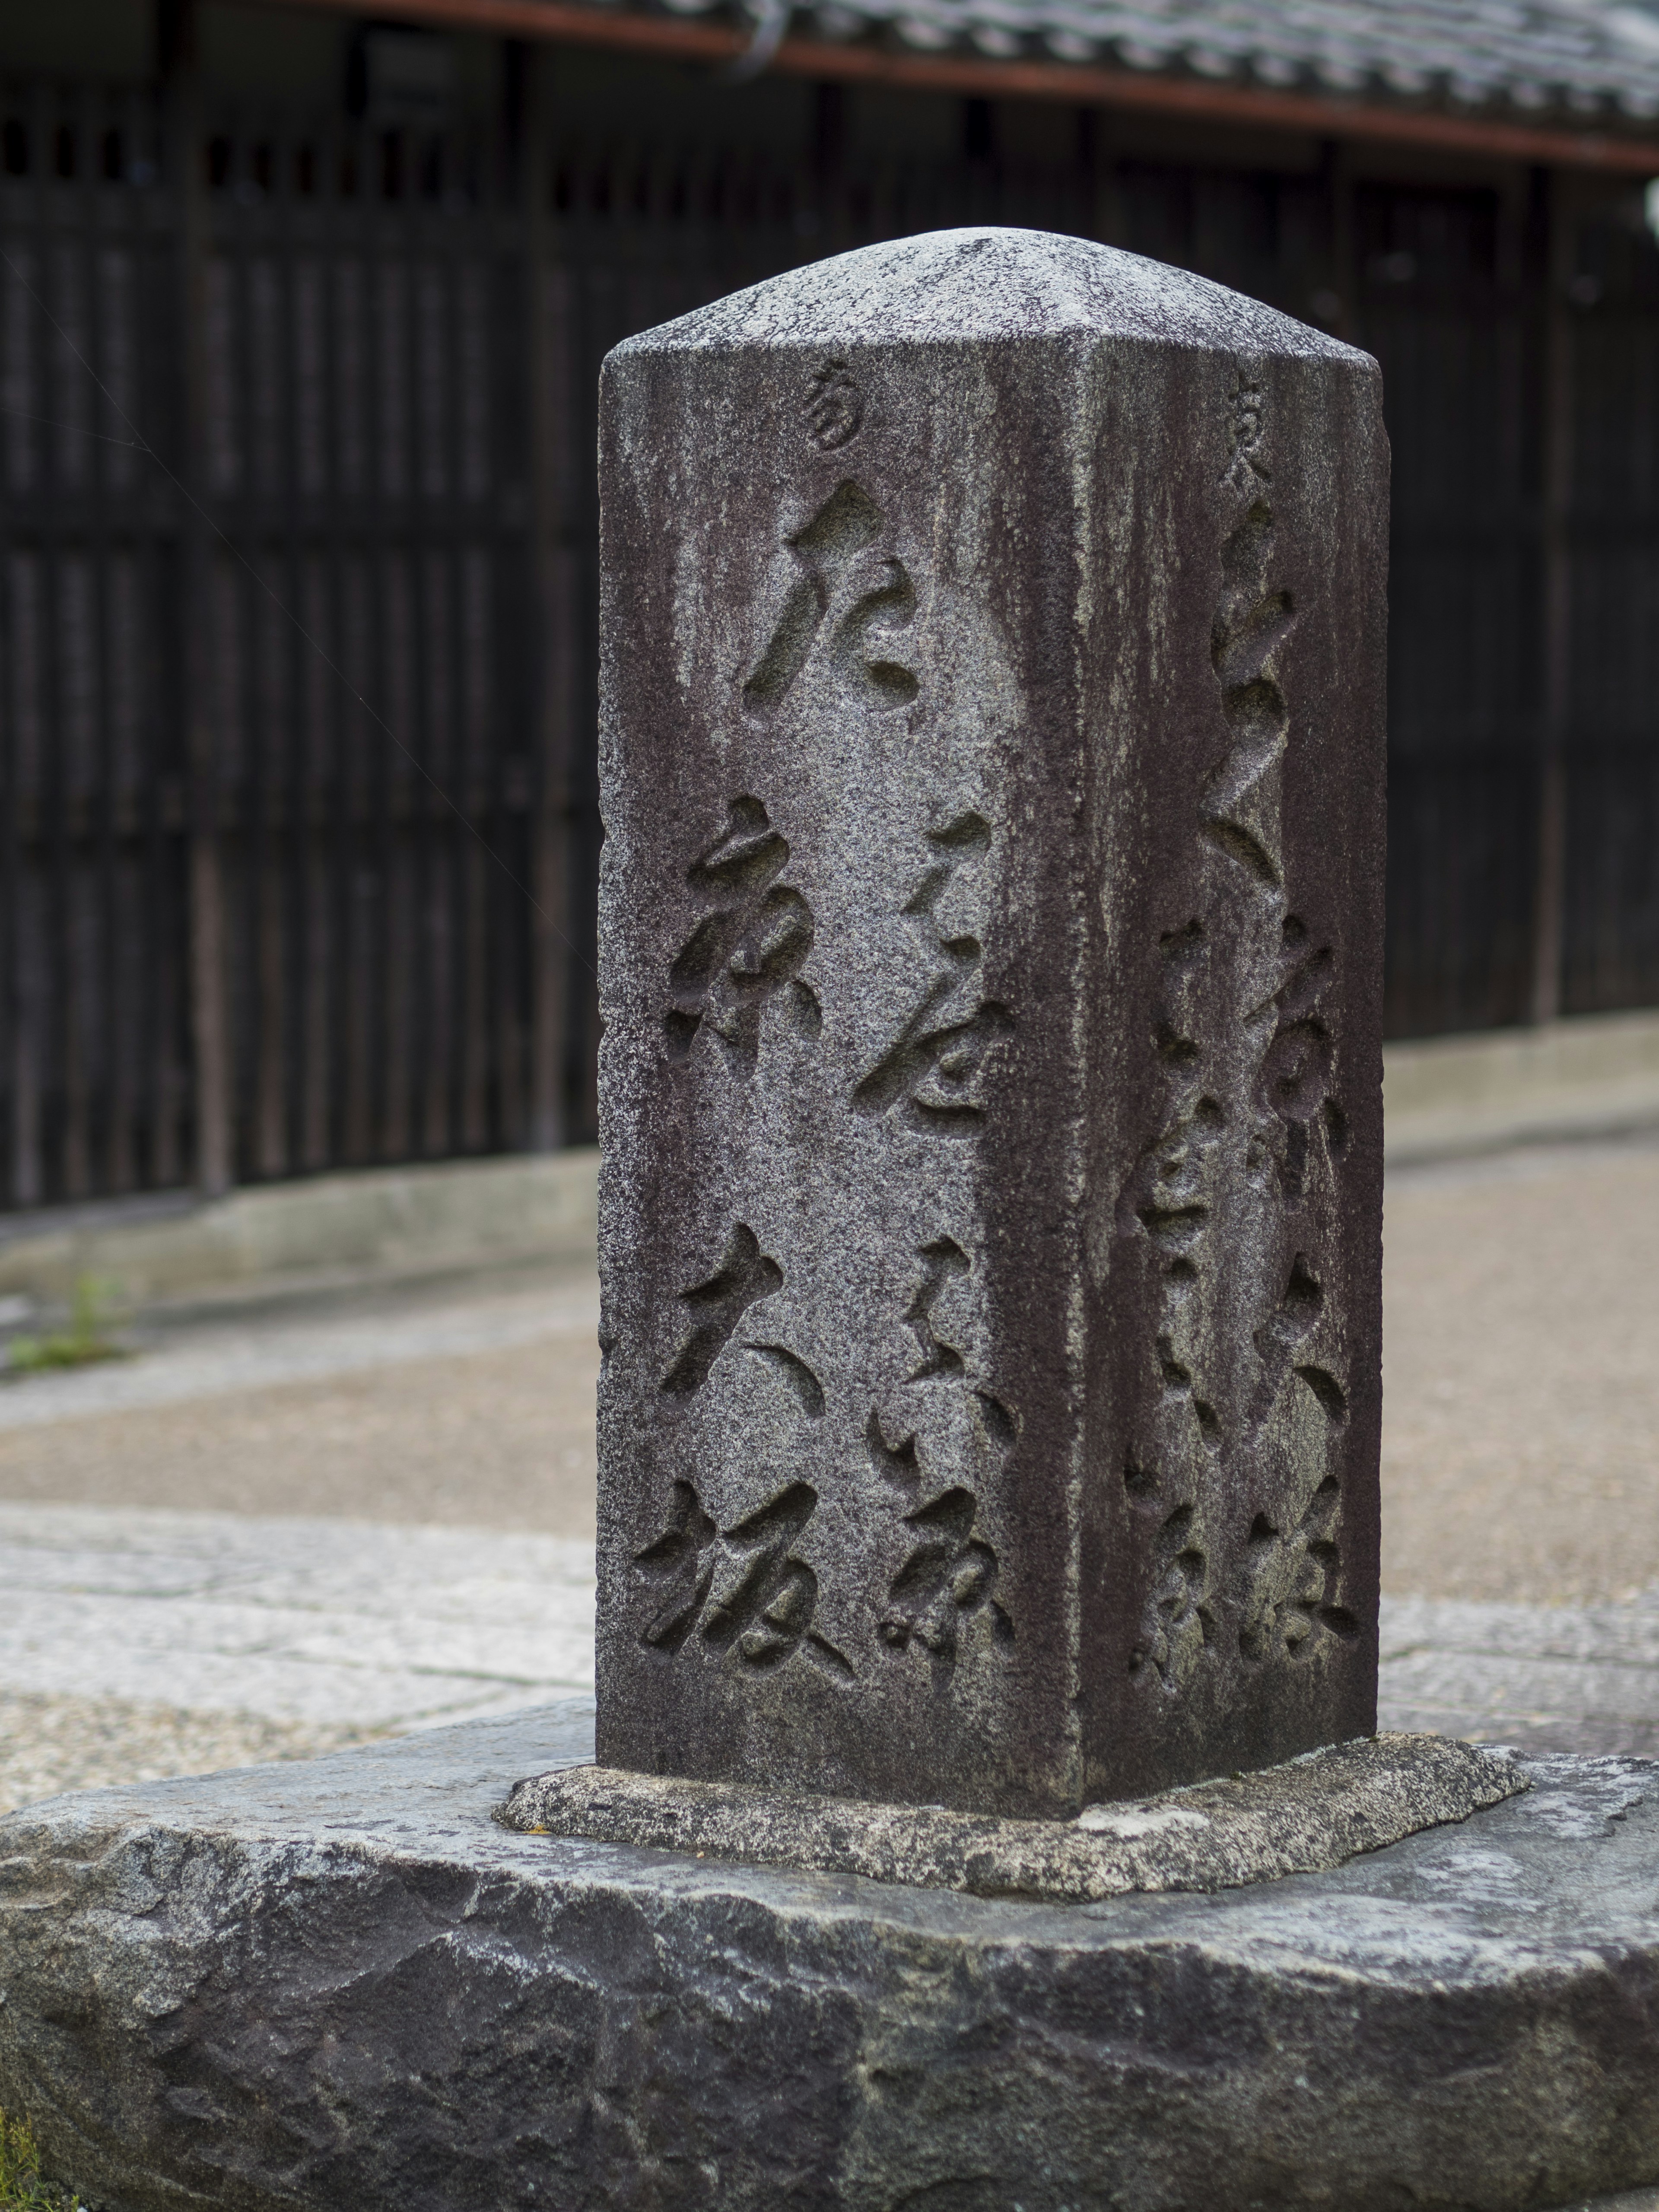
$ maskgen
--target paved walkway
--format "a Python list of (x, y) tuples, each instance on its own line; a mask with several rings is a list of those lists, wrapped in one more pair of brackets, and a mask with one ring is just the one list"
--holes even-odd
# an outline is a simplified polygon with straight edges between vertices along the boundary
[(589, 1540), (326, 1520), (0, 1503), (0, 1808), (62, 1788), (319, 1753), (380, 1734), (495, 1713), (592, 1690), (594, 1559)]
[(1384, 1728), (1430, 1730), (1540, 1751), (1626, 1752), (1659, 1758), (1659, 1593), (1649, 1592), (1632, 1601), (1589, 1607), (1488, 1604), (1383, 1596), (1378, 1717)]
[(1385, 1238), (1384, 1587), (1398, 1593), (1486, 1601), (1593, 1604), (1630, 1598), (1659, 1581), (1659, 1146), (1650, 1140), (1544, 1148), (1454, 1165), (1390, 1171)]
[[(151, 1324), (131, 1363), (0, 1389), (0, 1804), (68, 1785), (321, 1750), (364, 1735), (568, 1694), (591, 1684), (594, 1286), (588, 1273), (523, 1270), (499, 1276), (206, 1310)], [(1545, 1747), (1659, 1752), (1659, 1146), (1650, 1140), (1571, 1146), (1391, 1173), (1387, 1237), (1383, 1721)]]
[(0, 1505), (0, 1579), (9, 1594), (0, 1627), (0, 1679), (12, 1690), (168, 1704), (200, 1711), (241, 1711), (274, 1720), (377, 1730), (450, 1723), (592, 1689), (593, 1550), (586, 1540), (334, 1521)]
[(591, 1267), (514, 1270), (410, 1285), (204, 1306), (152, 1320), (131, 1336), (140, 1355), (126, 1363), (32, 1377), (0, 1388), (0, 1499), (269, 1515), (335, 1516), (396, 1523), (455, 1524), (592, 1538), (594, 1523), (593, 1393), (597, 1372), (598, 1287)]

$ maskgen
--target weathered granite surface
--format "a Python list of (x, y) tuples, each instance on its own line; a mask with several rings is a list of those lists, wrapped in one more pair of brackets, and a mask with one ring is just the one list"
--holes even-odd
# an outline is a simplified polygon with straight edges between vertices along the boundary
[(605, 1765), (1042, 1817), (1281, 1759), (1375, 1726), (1381, 1153), (1380, 1049), (1386, 447), (1374, 362), (1220, 286), (1074, 237), (974, 229), (878, 246), (778, 278), (621, 345), (602, 375), (602, 1135), (599, 1730)]
[(58, 1800), (0, 1821), (0, 2104), (33, 2118), (52, 2165), (112, 2212), (459, 2212), (857, 2209), (857, 2212), (1534, 2212), (1659, 2179), (1659, 1769), (1630, 1759), (1528, 1760), (1528, 1793), (1328, 1873), (1206, 1895), (1139, 1896), (1073, 1907), (1003, 1901), (509, 1833), (490, 1817), (517, 1777), (592, 1750), (587, 1709), (567, 1707), (410, 1738), (313, 1763)]
[(520, 1783), (501, 1810), (505, 1824), (522, 1832), (637, 1844), (970, 1893), (1079, 1903), (1139, 1893), (1218, 1890), (1292, 1874), (1322, 1872), (1432, 1826), (1460, 1821), (1528, 1786), (1518, 1761), (1443, 1736), (1391, 1735), (1328, 1747), (1278, 1767), (1212, 1781), (1141, 1801), (1089, 1807), (1074, 1820), (1039, 1822), (647, 1775), (604, 1767), (565, 1768)]

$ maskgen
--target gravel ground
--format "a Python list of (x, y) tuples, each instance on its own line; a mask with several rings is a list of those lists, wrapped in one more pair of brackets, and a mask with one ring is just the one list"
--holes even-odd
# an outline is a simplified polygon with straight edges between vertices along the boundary
[(63, 1791), (214, 1771), (229, 1766), (313, 1757), (371, 1739), (376, 1731), (344, 1727), (281, 1722), (246, 1714), (189, 1711), (155, 1703), (0, 1692), (0, 1813)]

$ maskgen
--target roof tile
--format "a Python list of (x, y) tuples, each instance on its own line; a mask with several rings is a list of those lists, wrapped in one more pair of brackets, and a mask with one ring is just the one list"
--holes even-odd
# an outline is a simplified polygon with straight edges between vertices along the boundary
[[(1005, 58), (1023, 54), (1212, 79), (1237, 78), (1243, 72), (1262, 85), (1331, 90), (1376, 102), (1585, 116), (1646, 123), (1659, 113), (1659, 0), (903, 0), (900, 16), (894, 0), (793, 0), (796, 31), (834, 40), (894, 37), (912, 48), (933, 52), (955, 48)], [(687, 12), (732, 9), (745, 20), (752, 0), (628, 0), (628, 4)]]

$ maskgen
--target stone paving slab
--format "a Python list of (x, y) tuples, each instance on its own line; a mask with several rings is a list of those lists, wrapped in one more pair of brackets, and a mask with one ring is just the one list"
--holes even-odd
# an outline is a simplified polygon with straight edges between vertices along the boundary
[(106, 1696), (352, 1728), (404, 1728), (506, 1710), (592, 1686), (592, 1547), (559, 1538), (359, 1523), (0, 1504), (0, 1584), (9, 1595), (0, 1627), (0, 1690), (93, 1698)]
[(1538, 1661), (1589, 1662), (1644, 1668), (1659, 1667), (1659, 1591), (1649, 1591), (1625, 1603), (1581, 1607), (1453, 1601), (1401, 1595), (1385, 1599), (1382, 1655), (1385, 1662), (1401, 1662), (1426, 1650)]
[(1653, 1716), (1655, 1676), (1652, 1670), (1619, 1662), (1536, 1658), (1444, 1648), (1411, 1654), (1390, 1663), (1387, 1678), (1390, 1697), (1431, 1695), (1447, 1710), (1566, 1715), (1612, 1722), (1644, 1723)]
[[(180, 1715), (239, 1717), (225, 1737), (224, 1761), (328, 1747), (341, 1738), (513, 1710), (592, 1686), (592, 1549), (587, 1542), (546, 1536), (315, 1519), (0, 1504), (0, 1698), (119, 1703), (133, 1711), (134, 1771), (155, 1765), (159, 1742), (178, 1737), (182, 1763), (199, 1764), (203, 1747)], [(1431, 1730), (1535, 1750), (1659, 1753), (1659, 1593), (1625, 1604), (1565, 1607), (1396, 1598), (1383, 1600), (1380, 1722), (1386, 1729)], [(99, 1732), (83, 1771), (63, 1757), (0, 1753), (0, 1802), (21, 1802), (20, 1790), (117, 1778), (106, 1730)], [(256, 1723), (277, 1732), (267, 1753), (235, 1731)]]
[(1491, 1604), (1417, 1599), (1384, 1600), (1380, 1698), (1391, 1728), (1429, 1729), (1542, 1751), (1625, 1752), (1659, 1755), (1659, 1593), (1648, 1593), (1627, 1604), (1580, 1608)]

